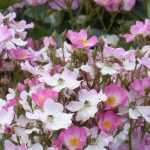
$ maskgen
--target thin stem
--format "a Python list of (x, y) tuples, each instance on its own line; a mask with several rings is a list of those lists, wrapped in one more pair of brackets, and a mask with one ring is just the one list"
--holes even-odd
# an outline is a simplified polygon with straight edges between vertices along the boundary
[(132, 120), (130, 118), (130, 127), (128, 137), (129, 135), (129, 150), (132, 150)]

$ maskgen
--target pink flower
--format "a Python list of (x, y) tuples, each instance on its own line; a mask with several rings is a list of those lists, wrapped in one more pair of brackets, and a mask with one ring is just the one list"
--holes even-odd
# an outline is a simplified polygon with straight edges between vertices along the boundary
[(123, 122), (123, 120), (120, 116), (115, 113), (111, 111), (106, 111), (108, 112), (103, 112), (98, 114), (98, 125), (99, 129), (100, 129), (105, 132), (109, 132), (113, 131), (119, 127)]
[(44, 46), (49, 47), (49, 46), (56, 47), (57, 44), (54, 38), (52, 37), (44, 37), (43, 41), (44, 45)]
[(129, 11), (135, 6), (136, 0), (123, 0), (122, 9), (126, 11)]
[(11, 59), (18, 60), (24, 60), (32, 58), (32, 57), (31, 53), (27, 50), (22, 48), (15, 48), (17, 49), (12, 49), (8, 52), (10, 53), (8, 54)]
[(146, 57), (144, 57), (140, 60), (140, 64), (143, 65), (149, 69), (150, 69), (150, 58)]
[(51, 99), (49, 100), (57, 98), (58, 94), (59, 93), (49, 88), (38, 88), (36, 92), (37, 93), (32, 93), (32, 100), (40, 107), (42, 107), (45, 101), (49, 99)]
[(146, 19), (143, 23), (143, 21), (136, 21), (136, 23), (130, 27), (130, 33), (125, 34), (122, 36), (126, 39), (126, 43), (127, 41), (128, 43), (133, 41), (136, 37), (140, 35), (144, 37), (149, 36), (150, 34), (150, 19)]
[(121, 0), (95, 0), (95, 2), (99, 5), (100, 5), (106, 9), (108, 11), (118, 11), (119, 9), (119, 5), (120, 7)]
[[(57, 10), (66, 9), (68, 8), (68, 4), (66, 4), (67, 1), (65, 0), (58, 0), (60, 1), (56, 0), (54, 0), (50, 2), (49, 5), (50, 7)], [(76, 9), (77, 9), (79, 5), (79, 1), (81, 0), (68, 0), (69, 3), (71, 4), (71, 9), (75, 10)]]
[(8, 108), (13, 107), (17, 105), (18, 99), (17, 98), (13, 98), (13, 99), (8, 100), (5, 105), (4, 108), (8, 110)]
[(10, 29), (6, 26), (0, 26), (0, 42), (3, 42), (8, 40), (12, 38), (13, 34), (12, 30)]
[(113, 107), (120, 106), (124, 106), (127, 102), (128, 98), (128, 94), (127, 91), (118, 85), (115, 84), (111, 84), (109, 85), (104, 88), (104, 92), (106, 95), (107, 96), (107, 100), (105, 101), (105, 105), (106, 109), (115, 108)]
[(47, 0), (24, 0), (30, 5), (35, 6), (43, 4), (47, 2)]
[(67, 36), (70, 41), (71, 41), (72, 45), (76, 48), (89, 48), (95, 46), (98, 41), (96, 36), (92, 36), (89, 40), (88, 37), (87, 30), (83, 29), (81, 29), (80, 32), (75, 32), (71, 30), (68, 31)]
[(150, 77), (146, 77), (141, 80), (137, 80), (139, 79), (132, 81), (134, 82), (130, 84), (132, 85), (130, 86), (132, 90), (133, 90), (139, 93), (140, 94), (144, 94), (146, 90), (146, 89), (150, 88)]
[(25, 89), (25, 85), (20, 82), (17, 84), (17, 89), (20, 93), (21, 92)]
[(64, 145), (70, 150), (82, 150), (85, 145), (86, 145), (87, 139), (87, 132), (85, 128), (81, 128), (76, 126), (71, 126), (73, 127), (70, 127), (64, 131), (63, 130), (63, 135), (61, 140), (62, 140)]

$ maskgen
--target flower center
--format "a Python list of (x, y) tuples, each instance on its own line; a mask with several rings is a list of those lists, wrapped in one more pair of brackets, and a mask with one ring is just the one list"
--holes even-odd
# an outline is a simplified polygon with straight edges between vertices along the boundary
[(53, 120), (54, 119), (52, 115), (49, 115), (47, 118), (48, 123), (49, 122), (52, 122)]
[(87, 46), (88, 42), (86, 39), (82, 39), (81, 44), (82, 42), (83, 46)]
[(116, 104), (116, 100), (114, 96), (110, 96), (110, 98), (109, 96), (106, 102), (106, 104), (110, 105), (111, 106), (115, 106)]
[(79, 138), (75, 137), (72, 137), (69, 142), (72, 146), (76, 146), (80, 144), (80, 142)]
[(109, 129), (113, 126), (112, 125), (111, 121), (108, 120), (104, 120), (103, 124), (104, 128)]
[(39, 106), (43, 106), (44, 103), (46, 98), (44, 95), (40, 95), (39, 97), (39, 101), (38, 102)]
[(64, 84), (64, 80), (60, 78), (58, 81), (58, 85), (63, 85)]

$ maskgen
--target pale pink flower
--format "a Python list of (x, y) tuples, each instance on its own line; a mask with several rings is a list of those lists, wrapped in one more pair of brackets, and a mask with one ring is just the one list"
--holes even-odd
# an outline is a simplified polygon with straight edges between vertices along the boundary
[(17, 145), (14, 144), (10, 141), (9, 140), (5, 140), (4, 146), (4, 150), (27, 150), (27, 146), (25, 144)]
[(122, 4), (123, 2), (122, 7), (122, 9), (126, 11), (129, 11), (135, 6), (136, 0), (123, 0)]
[(108, 11), (118, 11), (119, 9), (119, 5), (120, 7), (121, 0), (95, 0), (95, 2), (99, 5), (103, 7)]
[(105, 102), (105, 108), (108, 109), (113, 108), (117, 106), (125, 106), (128, 100), (128, 93), (125, 89), (120, 86), (116, 84), (111, 84), (107, 86), (104, 88), (104, 93), (106, 94), (107, 98), (107, 100)]
[(108, 112), (103, 112), (98, 114), (98, 123), (99, 129), (100, 129), (105, 132), (111, 132), (117, 129), (123, 122), (123, 118), (112, 111), (106, 111)]
[(143, 65), (149, 69), (150, 69), (150, 58), (146, 57), (144, 57), (140, 60), (139, 61), (141, 65)]
[(130, 33), (125, 34), (122, 36), (126, 39), (126, 43), (127, 41), (128, 43), (133, 41), (136, 37), (141, 35), (141, 36), (145, 37), (150, 35), (150, 19), (145, 19), (145, 21), (136, 21), (136, 23), (130, 27)]
[(44, 46), (49, 47), (49, 46), (56, 47), (57, 44), (55, 40), (52, 36), (48, 37), (44, 37), (43, 41), (44, 45)]
[(28, 3), (27, 4), (35, 6), (43, 4), (47, 2), (47, 0), (24, 0)]
[(68, 5), (65, 3), (68, 1), (69, 3), (68, 4), (70, 5), (71, 9), (75, 10), (76, 9), (79, 7), (79, 2), (80, 0), (67, 0), (67, 1), (65, 0), (58, 0), (60, 1), (56, 0), (54, 0), (50, 2), (49, 5), (52, 9), (60, 10), (63, 9), (68, 9)]
[(45, 101), (49, 99), (49, 100), (56, 99), (58, 95), (58, 92), (54, 91), (53, 89), (47, 88), (38, 88), (35, 93), (34, 91), (32, 94), (32, 100), (40, 107), (42, 107), (45, 102)]
[(136, 92), (140, 94), (144, 95), (144, 94), (146, 90), (146, 89), (150, 88), (150, 77), (144, 77), (146, 78), (134, 80), (131, 84), (130, 88)]
[(88, 39), (88, 35), (87, 30), (83, 29), (81, 29), (80, 32), (75, 32), (71, 30), (68, 31), (67, 36), (70, 41), (71, 41), (72, 45), (76, 48), (90, 48), (96, 45), (98, 41), (97, 37), (96, 36), (92, 36), (92, 37)]
[(13, 33), (11, 29), (10, 29), (6, 26), (0, 26), (0, 42), (4, 42), (12, 38), (13, 37)]
[(32, 58), (32, 54), (26, 49), (20, 48), (15, 48), (17, 49), (13, 49), (9, 50), (8, 56), (9, 54), (10, 59), (19, 60), (24, 60)]

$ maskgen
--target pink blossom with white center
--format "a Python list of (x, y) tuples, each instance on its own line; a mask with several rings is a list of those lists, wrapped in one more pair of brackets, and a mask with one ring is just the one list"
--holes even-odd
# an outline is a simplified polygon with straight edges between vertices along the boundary
[(108, 109), (113, 108), (117, 106), (125, 106), (127, 104), (128, 98), (128, 93), (125, 89), (120, 86), (116, 84), (111, 84), (107, 86), (104, 88), (104, 93), (106, 94), (107, 98), (107, 100), (105, 102), (105, 108)]
[(73, 47), (78, 48), (90, 48), (96, 45), (98, 41), (97, 37), (96, 36), (92, 36), (92, 37), (88, 39), (88, 35), (87, 30), (83, 29), (81, 29), (80, 32), (75, 32), (71, 30), (68, 31), (67, 36), (69, 40), (70, 40), (73, 46)]
[(2, 26), (1, 24), (0, 29), (0, 42), (4, 42), (10, 40), (13, 36), (13, 31), (6, 26)]
[(45, 102), (45, 101), (49, 99), (50, 100), (56, 99), (58, 96), (58, 92), (54, 91), (53, 89), (47, 88), (40, 88), (40, 87), (34, 92), (33, 92), (31, 97), (34, 102), (40, 107), (42, 107)]
[(94, 117), (95, 114), (98, 110), (97, 106), (99, 102), (104, 101), (106, 99), (104, 95), (101, 93), (96, 93), (98, 92), (94, 89), (93, 89), (89, 91), (85, 90), (86, 89), (81, 89), (79, 92), (79, 93), (78, 97), (79, 101), (73, 101), (69, 103), (66, 107), (66, 108), (72, 112), (77, 112), (76, 116), (76, 120), (79, 121), (80, 121), (84, 122), (93, 117)]
[(62, 140), (64, 145), (70, 150), (82, 150), (85, 145), (86, 145), (87, 139), (87, 132), (85, 128), (74, 126), (72, 126), (70, 127), (64, 131), (63, 132), (63, 138)]
[(98, 113), (97, 118), (98, 116), (98, 125), (99, 129), (105, 132), (111, 132), (115, 130), (121, 125), (122, 125), (123, 121), (123, 118), (112, 111), (106, 111), (108, 112), (104, 112)]

